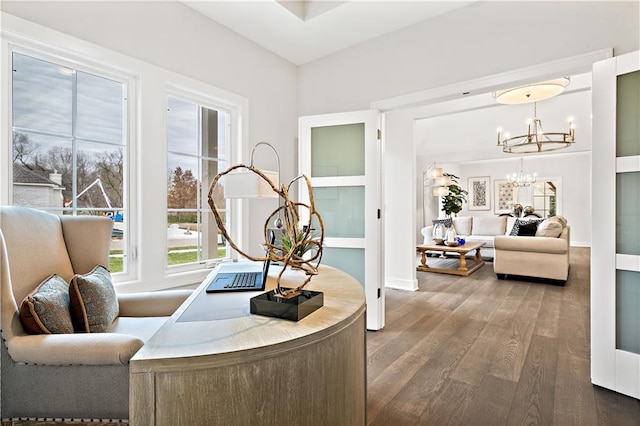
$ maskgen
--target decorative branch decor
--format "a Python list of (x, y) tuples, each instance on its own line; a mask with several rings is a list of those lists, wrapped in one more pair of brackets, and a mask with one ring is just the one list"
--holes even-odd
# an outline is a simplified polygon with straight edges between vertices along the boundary
[[(208, 203), (212, 211), (219, 229), (231, 247), (246, 258), (255, 261), (267, 261), (282, 262), (284, 266), (277, 277), (277, 287), (275, 291), (276, 296), (287, 299), (300, 295), (302, 290), (318, 272), (318, 267), (322, 257), (322, 249), (324, 238), (324, 225), (321, 217), (315, 208), (311, 182), (307, 176), (301, 175), (292, 180), (288, 185), (283, 184), (279, 190), (270, 179), (261, 171), (255, 167), (242, 164), (237, 164), (216, 175), (210, 186), (208, 194)], [(279, 207), (268, 216), (264, 224), (263, 231), (265, 241), (266, 257), (254, 257), (242, 251), (233, 240), (226, 229), (225, 223), (217, 208), (213, 197), (214, 189), (222, 177), (237, 169), (246, 169), (260, 176), (280, 198)], [(301, 285), (292, 289), (281, 288), (281, 278), (287, 266), (302, 270), (307, 277)], [(283, 236), (288, 242), (287, 247), (270, 242), (268, 236), (268, 227), (274, 217), (283, 217)], [(309, 197), (309, 204), (291, 201), (289, 194), (292, 184), (303, 178), (307, 186)], [(304, 226), (300, 226), (299, 208), (306, 208), (308, 212), (308, 222)], [(318, 238), (314, 232), (312, 225), (319, 226), (320, 230)], [(307, 259), (303, 258), (302, 254), (314, 250), (315, 250)], [(313, 224), (314, 220), (318, 223)]]

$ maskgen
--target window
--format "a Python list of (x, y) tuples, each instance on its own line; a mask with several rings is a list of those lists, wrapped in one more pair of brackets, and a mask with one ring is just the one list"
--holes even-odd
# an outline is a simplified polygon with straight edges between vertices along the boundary
[(544, 218), (558, 215), (557, 208), (558, 184), (559, 183), (552, 179), (541, 179), (533, 185), (533, 207), (535, 208), (535, 212)]
[[(227, 156), (229, 144), (229, 112), (204, 106), (198, 102), (169, 95), (167, 118), (168, 131), (167, 180), (167, 266), (203, 263), (210, 260), (226, 257), (226, 244), (218, 230), (214, 219), (209, 209), (208, 200), (209, 184), (218, 172), (226, 169), (228, 163)], [(225, 218), (229, 218), (221, 185), (214, 194), (217, 206), (222, 206), (221, 212)]]
[(127, 212), (126, 189), (126, 101), (127, 85), (125, 81), (99, 75), (41, 58), (13, 51), (12, 56), (12, 159), (11, 204), (36, 208), (59, 214), (110, 216), (114, 223), (114, 227), (109, 268), (113, 273), (126, 272), (126, 229), (124, 225)]

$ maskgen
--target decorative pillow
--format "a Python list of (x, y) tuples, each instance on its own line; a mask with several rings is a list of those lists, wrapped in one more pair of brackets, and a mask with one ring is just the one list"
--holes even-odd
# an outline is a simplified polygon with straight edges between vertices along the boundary
[(551, 237), (556, 238), (560, 236), (562, 232), (563, 228), (562, 223), (558, 219), (554, 217), (550, 217), (539, 224), (535, 234), (535, 236), (542, 237)]
[(76, 330), (80, 332), (94, 333), (107, 331), (112, 323), (119, 314), (119, 307), (116, 293), (111, 281), (111, 277), (109, 271), (101, 265), (95, 267), (92, 271), (84, 275), (74, 275), (69, 286), (69, 292), (72, 316)]
[(542, 222), (542, 220), (523, 220), (517, 219), (514, 224), (510, 234), (512, 236), (535, 236), (537, 230), (538, 224)]
[(558, 215), (554, 216), (552, 216), (556, 219), (561, 223), (563, 227), (566, 227), (567, 225), (567, 220), (564, 216)]
[(54, 273), (46, 279), (32, 292), (25, 297), (21, 303), (20, 308), (20, 319), (24, 328), (28, 333), (35, 334), (61, 334), (74, 333), (74, 328), (70, 312), (69, 286), (64, 279)]
[(452, 226), (452, 218), (446, 218), (442, 219), (434, 219), (432, 222), (432, 223), (435, 227), (436, 224), (441, 224), (448, 228)]

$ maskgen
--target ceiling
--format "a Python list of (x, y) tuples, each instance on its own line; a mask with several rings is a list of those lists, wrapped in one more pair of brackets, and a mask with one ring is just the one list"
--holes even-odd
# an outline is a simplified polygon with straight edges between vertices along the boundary
[(218, 23), (238, 33), (296, 65), (301, 65), (354, 45), (435, 17), (477, 1), (443, 1), (421, 0), (406, 1), (354, 0), (349, 1), (303, 0), (299, 1), (287, 0), (204, 0), (180, 0), (180, 2)]

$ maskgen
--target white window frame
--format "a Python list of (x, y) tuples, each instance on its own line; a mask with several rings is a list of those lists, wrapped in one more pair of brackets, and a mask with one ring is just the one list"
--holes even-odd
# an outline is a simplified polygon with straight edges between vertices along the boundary
[[(248, 131), (249, 104), (246, 98), (203, 82), (73, 37), (0, 11), (2, 53), (0, 67), (0, 122), (2, 130), (0, 137), (0, 204), (9, 204), (10, 175), (5, 165), (9, 165), (11, 157), (11, 129), (9, 125), (11, 77), (7, 75), (10, 47), (18, 46), (55, 58), (65, 58), (72, 63), (103, 70), (110, 69), (116, 74), (129, 76), (128, 140), (129, 180), (127, 197), (129, 202), (129, 248), (130, 262), (127, 276), (118, 278), (115, 284), (118, 292), (152, 291), (193, 285), (201, 282), (209, 272), (205, 265), (198, 269), (168, 272), (165, 267), (166, 259), (166, 235), (166, 199), (166, 93), (169, 88), (207, 100), (207, 104), (222, 106), (230, 112), (230, 131), (231, 149), (228, 161), (232, 164), (239, 162), (249, 152)], [(249, 215), (241, 200), (234, 200), (232, 206), (233, 216), (230, 232), (243, 247), (248, 245), (248, 230)]]
[[(228, 156), (222, 159), (229, 166), (237, 162), (240, 154), (238, 151), (238, 140), (233, 138), (233, 134), (238, 132), (237, 127), (234, 132), (234, 122), (238, 123), (238, 116), (239, 112), (237, 106), (219, 97), (212, 93), (203, 93), (171, 83), (166, 83), (166, 100), (171, 97), (197, 104), (199, 108), (205, 108), (228, 113), (229, 119), (228, 127), (229, 135), (226, 141), (225, 151)], [(169, 276), (189, 271), (212, 267), (216, 265), (218, 261), (224, 259), (209, 259), (200, 262), (178, 265), (169, 265), (165, 263), (166, 273)], [(232, 200), (227, 200), (227, 226), (230, 227), (239, 219), (233, 215), (236, 209)], [(207, 194), (210, 182), (202, 182), (203, 188), (203, 195)], [(227, 244), (227, 253), (225, 258), (229, 258), (230, 254), (230, 249)], [(165, 244), (168, 252), (168, 241), (165, 239)], [(165, 213), (168, 211), (168, 207), (165, 203)], [(168, 157), (168, 149), (165, 149), (165, 153)], [(168, 111), (168, 103), (164, 109)], [(168, 193), (168, 188), (164, 188)], [(165, 195), (165, 202), (167, 198)], [(165, 262), (167, 259), (165, 255)]]
[(114, 283), (129, 281), (136, 278), (138, 274), (135, 259), (136, 253), (130, 249), (137, 246), (136, 236), (130, 230), (136, 221), (135, 172), (131, 169), (136, 162), (135, 149), (132, 149), (136, 142), (133, 136), (137, 134), (136, 129), (136, 90), (137, 80), (133, 74), (101, 62), (95, 59), (58, 46), (48, 45), (26, 36), (13, 33), (9, 34), (2, 31), (2, 73), (6, 73), (2, 78), (2, 96), (1, 120), (3, 131), (0, 141), (0, 164), (7, 165), (0, 176), (0, 181), (5, 183), (0, 186), (0, 204), (9, 205), (13, 197), (13, 172), (11, 167), (13, 122), (12, 117), (12, 68), (13, 54), (17, 53), (90, 74), (120, 82), (126, 86), (126, 95), (127, 100), (124, 113), (124, 134), (123, 132), (125, 163), (123, 181), (123, 206), (126, 213), (124, 221), (125, 225), (125, 241), (128, 246), (123, 263), (124, 272), (114, 273), (113, 278)]

